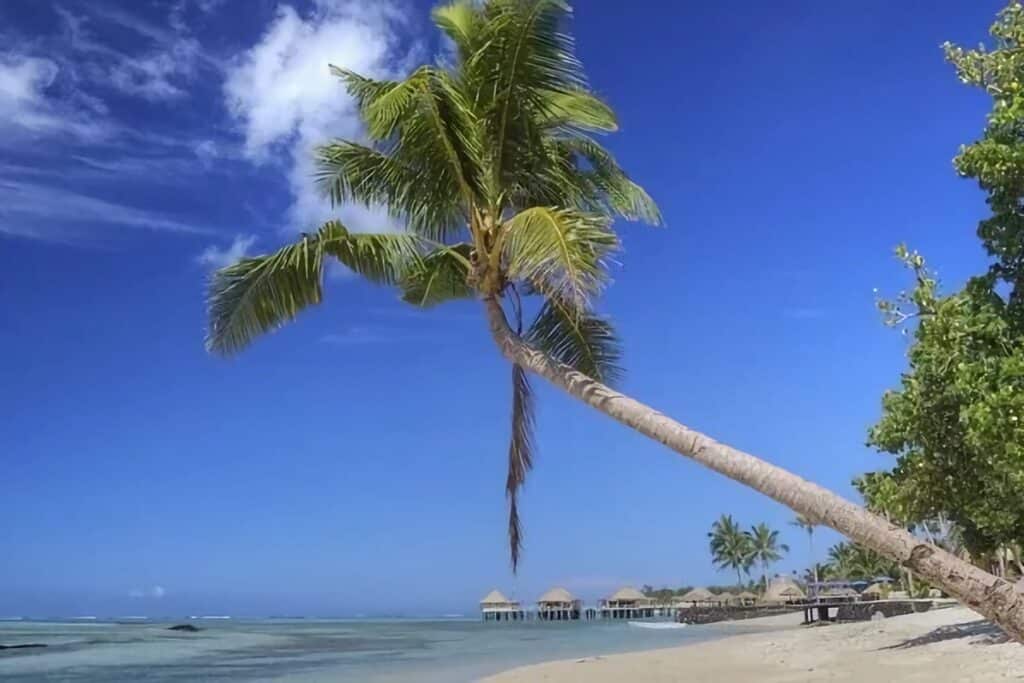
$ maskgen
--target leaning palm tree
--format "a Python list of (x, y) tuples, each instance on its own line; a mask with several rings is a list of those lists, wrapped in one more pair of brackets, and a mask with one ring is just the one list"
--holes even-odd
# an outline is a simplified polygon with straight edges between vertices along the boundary
[(755, 550), (751, 536), (744, 532), (741, 528), (733, 519), (731, 515), (723, 515), (714, 522), (708, 535), (713, 564), (720, 569), (731, 569), (735, 571), (737, 576), (737, 586), (742, 589), (743, 583), (742, 573), (748, 573), (755, 560)]
[(373, 282), (399, 287), (403, 301), (423, 308), (462, 298), (481, 302), (494, 342), (511, 365), (512, 423), (506, 489), (510, 504), (509, 534), (515, 568), (521, 540), (516, 494), (533, 462), (533, 397), (528, 374), (538, 375), (606, 415), (719, 472), (904, 563), (1024, 639), (1024, 598), (1008, 584), (941, 551), (831, 492), (767, 462), (720, 443), (613, 389), (620, 372), (618, 339), (610, 322), (594, 312), (593, 303), (608, 280), (608, 266), (620, 245), (612, 225), (615, 218), (656, 223), (661, 219), (652, 198), (627, 176), (595, 136), (616, 130), (613, 110), (589, 89), (565, 24), (570, 8), (561, 0), (460, 0), (434, 10), (434, 21), (455, 46), (450, 65), (425, 65), (398, 81), (375, 80), (334, 67), (355, 100), (365, 124), (366, 141), (333, 140), (318, 149), (318, 182), (332, 202), (385, 206), (406, 228), (399, 234), (356, 234), (334, 220), (274, 253), (245, 259), (216, 273), (210, 285), (208, 347), (213, 353), (232, 354), (322, 299), (324, 261), (331, 257)]
[(780, 560), (789, 550), (788, 545), (779, 542), (779, 532), (770, 528), (764, 522), (752, 527), (747, 534), (750, 540), (751, 556), (752, 561), (761, 565), (764, 588), (767, 592), (768, 584), (768, 571), (771, 564)]
[(814, 533), (815, 529), (818, 525), (810, 518), (799, 513), (790, 524), (803, 530), (808, 534), (808, 541), (809, 557), (811, 564), (811, 568), (813, 571), (813, 581), (816, 585), (819, 581), (818, 570), (818, 565), (814, 559)]

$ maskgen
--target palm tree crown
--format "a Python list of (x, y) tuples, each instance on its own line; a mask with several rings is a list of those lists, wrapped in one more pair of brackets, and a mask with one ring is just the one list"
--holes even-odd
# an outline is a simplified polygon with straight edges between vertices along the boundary
[[(460, 0), (433, 10), (434, 22), (456, 46), (451, 65), (422, 65), (402, 81), (377, 81), (337, 67), (330, 67), (355, 100), (365, 127), (365, 141), (330, 140), (317, 150), (317, 182), (334, 206), (349, 202), (384, 207), (406, 227), (403, 233), (357, 234), (335, 220), (272, 254), (245, 259), (214, 274), (209, 288), (207, 349), (220, 355), (237, 352), (259, 336), (293, 319), (304, 307), (321, 302), (324, 262), (330, 256), (373, 282), (398, 287), (403, 301), (424, 308), (455, 299), (477, 298), (507, 306), (515, 330), (534, 348), (601, 382), (612, 382), (619, 376), (619, 344), (609, 321), (593, 313), (592, 302), (608, 279), (607, 266), (620, 245), (611, 223), (615, 217), (658, 223), (661, 215), (648, 194), (628, 177), (594, 136), (618, 129), (613, 110), (590, 90), (564, 25), (571, 10), (562, 0)], [(533, 461), (533, 398), (525, 371), (513, 366), (512, 436), (508, 454), (509, 535), (513, 568), (518, 564), (521, 538), (516, 496)], [(531, 297), (537, 302), (527, 312), (522, 301)], [(533, 321), (524, 327), (523, 318), (531, 312)]]
[(754, 549), (749, 535), (743, 531), (730, 515), (723, 515), (714, 522), (708, 536), (713, 563), (720, 569), (731, 569), (736, 571), (738, 585), (742, 584), (742, 573), (748, 572), (754, 561)]
[(752, 527), (748, 533), (750, 540), (752, 557), (753, 561), (761, 564), (765, 589), (767, 589), (768, 579), (768, 567), (782, 558), (789, 550), (787, 545), (779, 542), (779, 532), (770, 528), (764, 522)]

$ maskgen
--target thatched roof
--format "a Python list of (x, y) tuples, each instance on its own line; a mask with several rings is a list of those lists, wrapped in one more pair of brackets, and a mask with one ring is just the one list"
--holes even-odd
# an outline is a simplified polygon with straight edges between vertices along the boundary
[(752, 592), (748, 591), (744, 591), (735, 596), (744, 600), (755, 600), (760, 599), (758, 595)]
[(885, 590), (881, 583), (874, 583), (865, 589), (861, 594), (868, 595), (883, 595), (885, 592)]
[(511, 601), (498, 590), (493, 590), (480, 601), (480, 604), (515, 604)]
[(608, 601), (619, 601), (624, 602), (645, 601), (649, 600), (649, 598), (633, 587), (624, 587), (621, 588), (608, 598)]
[(714, 598), (725, 604), (736, 604), (742, 602), (742, 599), (736, 593), (725, 591), (714, 595)]
[(573, 596), (564, 588), (557, 587), (551, 589), (541, 596), (538, 600), (539, 603), (569, 603), (574, 602)]
[(804, 592), (791, 579), (784, 577), (778, 577), (771, 581), (766, 591), (763, 599), (767, 602), (784, 602), (806, 598)]
[(705, 588), (694, 588), (679, 598), (680, 601), (685, 602), (712, 602), (719, 601), (719, 598)]

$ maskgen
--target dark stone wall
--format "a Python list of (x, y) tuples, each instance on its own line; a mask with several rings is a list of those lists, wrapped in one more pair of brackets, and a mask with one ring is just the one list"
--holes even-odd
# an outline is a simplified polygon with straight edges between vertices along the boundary
[(862, 602), (846, 604), (838, 607), (835, 621), (869, 621), (875, 613), (880, 611), (886, 618), (928, 611), (932, 608), (932, 602)]
[(688, 624), (708, 624), (723, 621), (740, 620), (789, 613), (802, 610), (797, 606), (699, 606), (680, 610), (676, 621)]

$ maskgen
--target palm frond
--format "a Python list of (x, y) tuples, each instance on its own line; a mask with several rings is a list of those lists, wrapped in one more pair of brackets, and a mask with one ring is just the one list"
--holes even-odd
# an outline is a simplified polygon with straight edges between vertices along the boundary
[[(324, 251), (335, 258), (354, 272), (377, 284), (394, 285), (403, 279), (409, 270), (419, 267), (424, 242), (416, 235), (407, 233), (347, 233), (346, 238), (325, 242)], [(334, 231), (344, 231), (345, 227), (336, 221), (331, 221), (324, 226)]]
[(208, 287), (207, 304), (209, 318), (206, 346), (210, 352), (225, 355), (235, 353), (251, 343), (259, 335), (273, 330), (294, 319), (300, 311), (322, 301), (323, 259), (330, 254), (359, 274), (375, 282), (394, 283), (407, 267), (418, 259), (419, 242), (417, 236), (405, 234), (352, 234), (339, 221), (329, 221), (313, 235), (305, 235), (297, 242), (268, 255), (242, 259), (237, 263), (214, 272)]
[(237, 263), (214, 272), (208, 287), (207, 304), (209, 319), (206, 346), (210, 352), (225, 355), (237, 352), (252, 342), (255, 337), (272, 330), (295, 318), (302, 309), (321, 302), (324, 242), (334, 235), (304, 235), (299, 242), (284, 247), (273, 254), (242, 259)]
[(618, 130), (618, 123), (614, 112), (607, 104), (591, 93), (581, 89), (572, 91), (546, 93), (545, 111), (541, 113), (543, 125), (549, 128), (566, 128), (599, 132), (613, 132)]
[(663, 221), (660, 212), (655, 202), (643, 188), (631, 180), (618, 164), (612, 155), (594, 140), (584, 136), (574, 136), (557, 141), (556, 145), (566, 152), (584, 163), (586, 167), (581, 169), (578, 180), (589, 202), (620, 215), (628, 220), (642, 221), (652, 225), (659, 225)]
[(513, 384), (512, 429), (508, 457), (508, 470), (506, 484), (506, 494), (509, 504), (509, 518), (508, 531), (511, 561), (513, 572), (517, 571), (522, 545), (522, 530), (518, 510), (518, 494), (525, 481), (527, 474), (533, 468), (535, 409), (533, 393), (525, 370), (518, 365), (513, 365)]
[(613, 385), (619, 381), (623, 373), (621, 365), (621, 344), (610, 321), (591, 312), (572, 309), (556, 299), (546, 301), (525, 336), (525, 340), (533, 347), (586, 375), (608, 385)]
[(434, 250), (423, 257), (417, 264), (406, 271), (400, 283), (402, 290), (402, 299), (408, 303), (425, 308), (456, 299), (472, 297), (475, 292), (468, 282), (471, 246), (464, 243)]
[(316, 153), (318, 168), (314, 178), (336, 206), (348, 202), (353, 202), (367, 206), (382, 205), (387, 207), (391, 215), (406, 221), (409, 231), (435, 239), (440, 239), (456, 230), (465, 220), (457, 189), (441, 169), (431, 172), (427, 161), (422, 160), (417, 164), (407, 163), (405, 159), (353, 142), (337, 140), (319, 148)]
[(506, 221), (503, 253), (509, 278), (526, 280), (550, 299), (559, 299), (569, 306), (581, 309), (586, 308), (589, 298), (601, 288), (607, 277), (606, 260), (617, 248), (619, 243), (607, 217), (575, 210), (544, 207), (533, 207), (520, 212)]
[(453, 42), (457, 47), (460, 57), (464, 61), (472, 55), (475, 50), (482, 26), (482, 17), (478, 4), (472, 0), (457, 0), (452, 3), (434, 8), (432, 12), (432, 17), (435, 23)]

